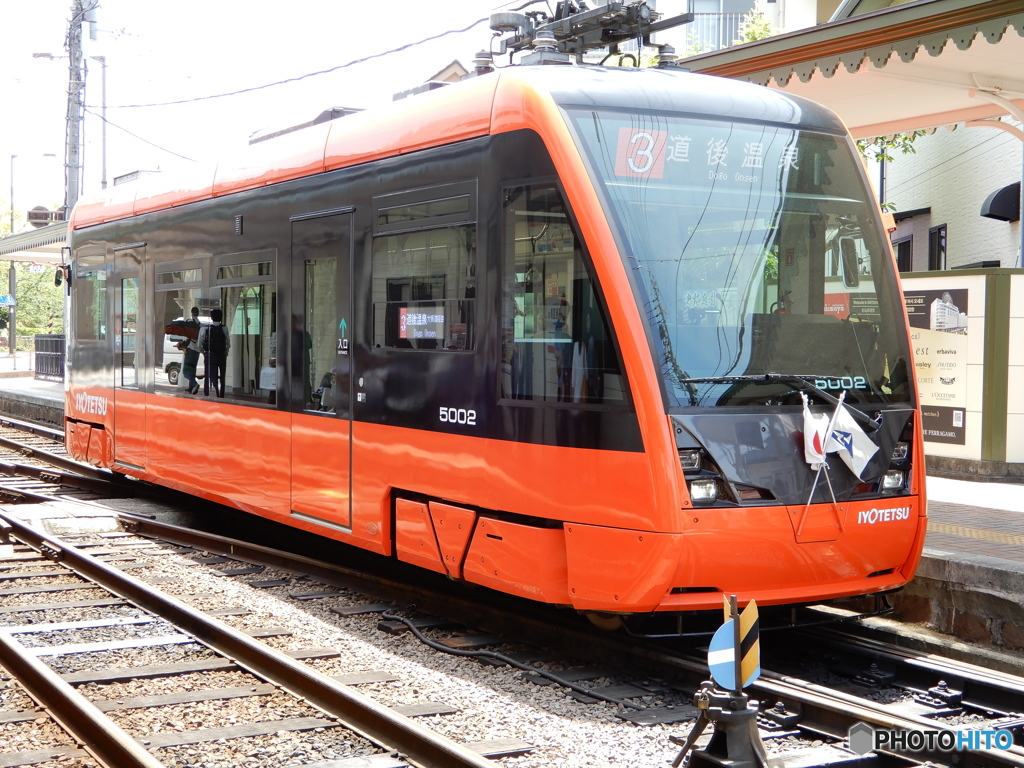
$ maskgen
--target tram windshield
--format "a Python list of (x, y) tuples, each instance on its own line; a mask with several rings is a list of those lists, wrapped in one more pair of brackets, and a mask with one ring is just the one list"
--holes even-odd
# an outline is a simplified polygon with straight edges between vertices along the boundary
[[(800, 377), (853, 403), (907, 402), (912, 396), (902, 302), (892, 263), (858, 162), (848, 138), (775, 125), (710, 121), (681, 116), (576, 109), (569, 113), (632, 269), (634, 285), (658, 355), (670, 406), (710, 406), (799, 402)], [(756, 378), (772, 372), (781, 376)]]

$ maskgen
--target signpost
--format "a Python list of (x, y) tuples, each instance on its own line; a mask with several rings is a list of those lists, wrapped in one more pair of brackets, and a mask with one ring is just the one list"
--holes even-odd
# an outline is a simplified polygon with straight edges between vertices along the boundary
[[(708, 663), (712, 678), (721, 688), (742, 694), (742, 688), (748, 686), (760, 676), (759, 653), (759, 627), (756, 601), (751, 601), (741, 613), (737, 613), (736, 596), (725, 598), (725, 622), (716, 632), (709, 646)], [(740, 653), (736, 654), (736, 648), (740, 648)], [(737, 685), (737, 679), (743, 682)]]
[(760, 676), (758, 609), (753, 599), (740, 613), (736, 595), (724, 597), (725, 622), (715, 633), (709, 646), (708, 664), (712, 680), (703, 683), (694, 696), (694, 705), (701, 713), (685, 741), (680, 741), (682, 749), (671, 765), (678, 768), (708, 725), (713, 723), (715, 729), (710, 741), (702, 750), (693, 750), (686, 768), (768, 768), (768, 758), (757, 728), (758, 702), (750, 700), (741, 690)]

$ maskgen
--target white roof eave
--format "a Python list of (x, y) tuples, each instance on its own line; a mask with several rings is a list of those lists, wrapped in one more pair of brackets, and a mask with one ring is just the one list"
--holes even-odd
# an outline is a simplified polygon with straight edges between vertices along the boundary
[[(835, 111), (858, 139), (947, 125), (1013, 114), (1013, 110), (976, 96), (982, 90), (1024, 108), (1024, 8), (1017, 2), (1013, 11), (974, 22), (944, 26), (944, 19), (962, 17), (983, 4), (960, 0), (930, 0), (857, 17), (681, 61), (681, 65), (695, 71), (734, 77), (815, 100)], [(925, 34), (905, 35), (906, 28), (929, 29)]]
[(43, 263), (62, 263), (62, 249), (67, 243), (67, 222), (59, 222), (42, 228), (13, 235), (0, 239), (0, 257), (5, 260), (28, 261)]

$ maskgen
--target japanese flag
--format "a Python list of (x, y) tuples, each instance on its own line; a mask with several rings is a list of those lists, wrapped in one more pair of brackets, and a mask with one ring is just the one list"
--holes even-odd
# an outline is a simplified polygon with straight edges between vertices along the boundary
[(834, 416), (831, 430), (828, 434), (825, 446), (827, 452), (836, 452), (855, 475), (860, 479), (867, 464), (878, 450), (874, 442), (861, 428), (845, 406), (840, 403)]
[(825, 463), (825, 452), (826, 435), (830, 419), (825, 415), (814, 416), (810, 410), (806, 394), (800, 393), (803, 400), (804, 440), (805, 461), (814, 469)]

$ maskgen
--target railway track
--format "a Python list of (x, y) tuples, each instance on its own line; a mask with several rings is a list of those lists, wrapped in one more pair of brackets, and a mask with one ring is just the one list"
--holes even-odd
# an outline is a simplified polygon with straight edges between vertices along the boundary
[[(779, 646), (798, 649), (798, 660), (767, 645), (764, 673), (748, 692), (761, 702), (760, 728), (768, 740), (790, 740), (805, 762), (813, 752), (822, 765), (851, 758), (845, 744), (850, 727), (862, 722), (878, 730), (907, 731), (935, 730), (966, 731), (1005, 730), (1012, 734), (1014, 745), (1008, 749), (894, 750), (875, 756), (878, 766), (928, 763), (961, 767), (1024, 766), (1024, 679), (952, 660), (910, 653), (895, 646), (823, 630), (785, 635)], [(544, 658), (544, 652), (525, 653), (511, 659), (477, 649), (488, 644), (507, 643), (511, 637), (536, 648), (558, 648), (563, 655), (608, 662), (615, 665), (568, 670), (547, 676), (565, 684), (570, 694), (619, 704), (621, 718), (640, 724), (675, 724), (681, 729), (697, 715), (687, 698), (708, 675), (704, 653), (678, 649), (669, 643), (640, 641), (615, 634), (596, 635), (579, 621), (559, 619), (555, 611), (532, 618), (521, 612), (509, 615), (507, 606), (472, 603), (423, 588), (349, 570), (333, 564), (199, 532), (182, 530), (153, 521), (125, 516), (125, 525), (135, 532), (314, 578), (323, 586), (358, 590), (374, 599), (409, 602), (442, 620), (421, 620), (422, 635), (445, 618), (480, 628), (463, 632), (470, 640), (445, 638), (446, 650), (493, 658), (495, 663), (519, 663), (520, 658)], [(544, 677), (544, 663), (533, 670), (522, 664), (528, 676)], [(588, 680), (604, 681), (601, 686), (588, 686)], [(383, 613), (388, 606), (370, 606)], [(645, 702), (631, 708), (629, 701)], [(778, 672), (769, 666), (778, 661)]]
[(59, 462), (68, 456), (64, 446), (64, 432), (49, 427), (4, 416), (0, 420), (0, 461), (16, 458), (31, 458), (38, 450), (41, 462), (48, 463), (54, 460)]
[[(160, 558), (159, 552), (188, 551), (198, 564), (224, 566), (217, 573), (242, 578), (268, 568), (304, 579), (304, 591), (289, 593), (289, 599), (329, 607), (339, 616), (379, 616), (378, 628), (394, 634), (411, 632), (435, 648), (497, 666), (514, 666), (529, 685), (561, 686), (574, 701), (609, 707), (625, 723), (668, 726), (684, 734), (697, 713), (689, 698), (708, 675), (703, 653), (612, 634), (598, 634), (565, 612), (547, 611), (531, 617), (520, 601), (500, 599), (484, 604), (466, 598), (466, 591), (437, 589), (445, 580), (391, 577), (130, 515), (120, 515), (126, 534), (119, 545), (92, 546), (93, 554), (114, 561), (94, 566), (104, 579), (146, 566), (135, 555)], [(962, 768), (1024, 767), (1024, 679), (933, 655), (912, 653), (885, 643), (827, 629), (786, 634), (781, 643), (764, 634), (764, 674), (747, 692), (761, 702), (760, 729), (773, 756), (808, 766), (854, 760), (845, 739), (856, 722), (889, 731), (1007, 732), (1014, 743), (1008, 749), (958, 748), (951, 750), (888, 749), (867, 756), (877, 767), (927, 763)], [(55, 601), (30, 625), (15, 617), (37, 615), (37, 605), (11, 605), (12, 590), (0, 590), (5, 656), (9, 636), (22, 637), (31, 649), (41, 636), (99, 631), (99, 626), (81, 626), (83, 619), (60, 622), (53, 613), (61, 605), (80, 613), (91, 602), (117, 605), (116, 626), (157, 630), (156, 638), (175, 634), (184, 638), (173, 646), (220, 650), (225, 663), (260, 678), (250, 684), (208, 685), (213, 697), (249, 690), (252, 696), (272, 696), (297, 669), (294, 658), (280, 670), (268, 670), (246, 658), (260, 643), (249, 634), (236, 650), (193, 626), (199, 620), (177, 607), (154, 609), (152, 587), (137, 581), (138, 595), (87, 599)], [(53, 584), (53, 558), (65, 563), (72, 548), (28, 531), (13, 534), (33, 549), (3, 562), (0, 584), (44, 578), (55, 593), (82, 588), (64, 578)], [(93, 708), (113, 713), (167, 705), (161, 694), (133, 695), (113, 704), (101, 697)], [(320, 697), (298, 694), (317, 710), (304, 720), (313, 730), (339, 728), (340, 715), (320, 705)], [(170, 743), (199, 737), (163, 734), (155, 740), (136, 733), (131, 738), (149, 754), (176, 749)], [(233, 726), (219, 726), (206, 735), (220, 739), (263, 738)], [(64, 679), (83, 687), (109, 684), (113, 672), (92, 671), (92, 677)], [(354, 728), (391, 751), (414, 755), (403, 742), (396, 746), (365, 726)], [(528, 744), (512, 739), (490, 746), (499, 752), (529, 751)], [(39, 718), (37, 711), (0, 714), (0, 718)], [(438, 764), (412, 757), (413, 763), (454, 765), (447, 754)], [(59, 753), (70, 758), (82, 747), (71, 745)], [(273, 628), (254, 632), (272, 643)], [(160, 622), (185, 623), (187, 633)], [(7, 761), (0, 755), (0, 766), (30, 764)], [(324, 726), (324, 711), (336, 720)], [(414, 602), (417, 610), (395, 610)], [(111, 765), (130, 765), (119, 756)], [(177, 728), (177, 734), (205, 729)], [(508, 653), (510, 640), (520, 650)]]
[(42, 502), (65, 500), (83, 501), (124, 496), (131, 493), (128, 482), (112, 473), (81, 464), (69, 458), (63, 443), (63, 433), (48, 427), (4, 417), (0, 422), (0, 501), (5, 503)]
[[(640, 725), (669, 723), (684, 731), (697, 712), (686, 701), (708, 674), (701, 654), (681, 653), (666, 644), (628, 640), (616, 635), (597, 635), (569, 622), (554, 622), (547, 617), (534, 621), (520, 616), (505, 616), (503, 636), (485, 636), (500, 613), (428, 593), (416, 596), (441, 618), (396, 618), (393, 605), (378, 602), (400, 589), (407, 601), (409, 588), (322, 562), (132, 516), (122, 516), (129, 532), (202, 552), (198, 562), (209, 564), (228, 558), (222, 573), (231, 577), (267, 567), (317, 580), (292, 596), (300, 600), (329, 601), (340, 596), (339, 589), (357, 589), (369, 598), (338, 610), (339, 615), (381, 613), (380, 627), (396, 633), (398, 624), (415, 626), (419, 635), (440, 634), (435, 643), (492, 664), (517, 664), (532, 683), (575, 683), (565, 689), (578, 700), (611, 702), (622, 719)], [(873, 758), (876, 765), (905, 765), (923, 762), (954, 766), (1023, 766), (1020, 732), (1023, 682), (1015, 677), (948, 660), (923, 658), (877, 643), (820, 631), (806, 634), (805, 646), (815, 652), (801, 654), (798, 669), (767, 670), (749, 692), (762, 702), (761, 730), (771, 743), (799, 742), (793, 750), (772, 750), (772, 754), (799, 755), (803, 764), (832, 763), (851, 756), (843, 742), (851, 726), (860, 721), (878, 729), (902, 730), (945, 729), (1005, 729), (1012, 733), (1016, 745), (1007, 750), (964, 749), (953, 752), (888, 752)], [(574, 654), (588, 660), (619, 659), (607, 667), (573, 667), (540, 648), (574, 648)], [(468, 610), (476, 617), (479, 630), (451, 632), (452, 622), (444, 618)], [(489, 646), (506, 645), (513, 631), (517, 641), (534, 649), (510, 654), (486, 650)], [(914, 700), (929, 693), (947, 696), (947, 707)], [(948, 705), (957, 690), (962, 691), (960, 713)], [(773, 661), (784, 664), (784, 657), (771, 651)], [(129, 539), (137, 551), (145, 545), (137, 539)], [(651, 677), (650, 668), (660, 669), (663, 677)], [(46, 550), (43, 540), (32, 544)]]
[[(277, 651), (251, 635), (274, 636), (274, 628), (251, 634), (233, 628), (222, 619), (198, 611), (126, 572), (146, 567), (135, 555), (151, 544), (135, 542), (126, 556), (124, 546), (100, 549), (92, 554), (42, 533), (13, 517), (0, 516), (11, 537), (33, 549), (7, 557), (0, 579), (24, 583), (44, 579), (46, 584), (1, 590), (2, 596), (32, 595), (33, 601), (13, 605), (6, 601), (0, 610), (5, 625), (0, 633), (0, 662), (32, 699), (52, 715), (73, 742), (36, 751), (18, 750), (0, 757), (1, 766), (31, 765), (59, 758), (77, 758), (86, 753), (101, 765), (121, 768), (164, 765), (153, 752), (231, 739), (252, 738), (307, 731), (346, 731), (335, 740), (349, 746), (350, 756), (402, 754), (411, 764), (426, 766), (490, 766), (481, 753), (514, 753), (530, 750), (527, 744), (492, 743), (470, 746), (459, 744), (358, 693), (351, 684), (376, 679), (375, 675), (337, 679), (317, 672), (301, 660), (336, 655), (333, 649), (310, 649), (290, 654)], [(109, 715), (141, 707), (178, 706), (204, 701), (287, 695), (295, 700), (288, 708), (297, 712), (293, 717), (225, 726), (179, 728), (133, 737)], [(122, 683), (226, 669), (248, 672), (249, 681), (226, 688), (195, 681), (188, 691), (93, 702), (76, 691), (72, 684)], [(112, 652), (122, 659), (143, 648), (170, 649), (167, 662), (96, 667)], [(98, 619), (54, 621), (53, 612), (116, 607), (116, 615)], [(32, 710), (2, 712), (0, 722), (37, 721), (42, 713)], [(86, 599), (42, 603), (39, 595), (86, 595)], [(44, 610), (46, 621), (19, 621), (17, 617), (37, 615)], [(181, 661), (181, 648), (191, 648), (186, 661)], [(112, 630), (122, 631), (124, 636), (110, 640)]]

